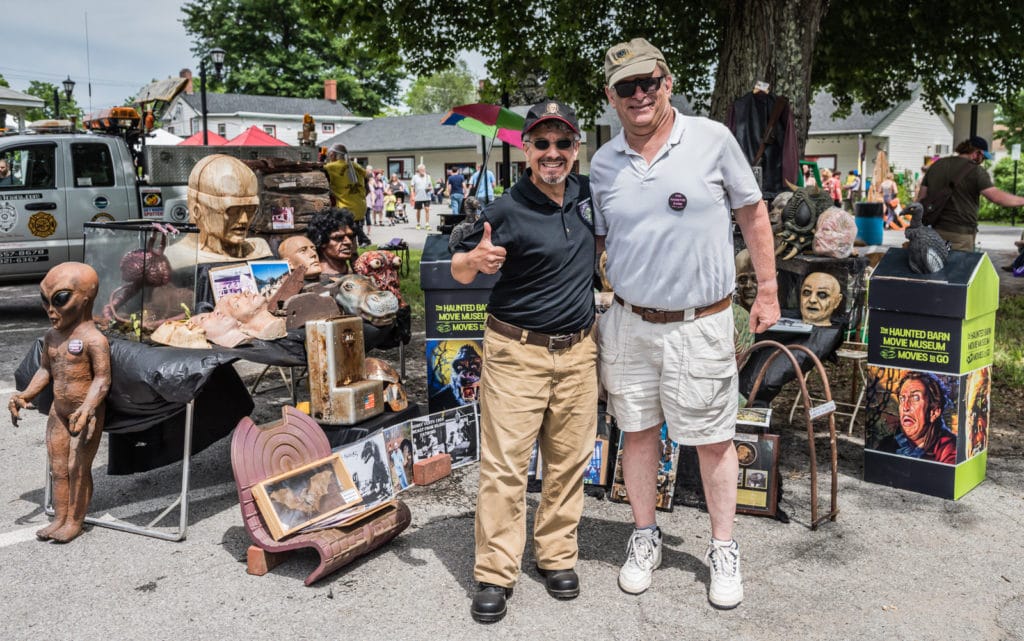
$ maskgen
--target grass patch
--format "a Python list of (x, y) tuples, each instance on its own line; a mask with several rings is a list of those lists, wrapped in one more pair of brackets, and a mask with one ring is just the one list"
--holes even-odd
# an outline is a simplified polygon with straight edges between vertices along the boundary
[[(424, 294), (420, 284), (420, 265), (422, 254), (422, 249), (409, 248), (408, 273), (400, 278), (400, 291), (404, 300), (411, 308), (413, 318), (424, 318)], [(403, 272), (407, 266), (403, 264)]]
[(1001, 299), (996, 321), (994, 365), (997, 369), (1000, 380), (1005, 384), (1019, 389), (1024, 386), (1024, 296), (1008, 296)]

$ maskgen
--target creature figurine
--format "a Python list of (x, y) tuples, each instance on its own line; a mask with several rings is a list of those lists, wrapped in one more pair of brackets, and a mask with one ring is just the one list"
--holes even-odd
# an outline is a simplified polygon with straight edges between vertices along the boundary
[(905, 231), (905, 235), (908, 240), (907, 251), (910, 270), (915, 273), (922, 274), (931, 274), (942, 270), (945, 266), (949, 253), (949, 243), (945, 240), (930, 226), (926, 226), (922, 224), (923, 207), (919, 202), (912, 202), (906, 209), (911, 215), (911, 220), (909, 226)]
[(63, 543), (69, 542), (81, 533), (93, 489), (91, 466), (100, 444), (104, 419), (105, 401), (111, 379), (109, 343), (93, 322), (92, 312), (99, 285), (97, 273), (91, 266), (69, 261), (51, 269), (40, 284), (42, 302), (53, 328), (44, 335), (39, 367), (24, 391), (14, 394), (8, 403), (13, 424), (17, 426), (21, 409), (31, 407), (30, 402), (52, 382), (54, 391), (54, 399), (48, 416), (46, 441), (53, 481), (54, 520), (36, 533), (37, 538)]
[(401, 259), (393, 253), (382, 250), (370, 250), (359, 255), (354, 264), (354, 271), (371, 279), (378, 289), (392, 292), (398, 299), (401, 306), (406, 305), (402, 299), (399, 284), (399, 270), (401, 266)]

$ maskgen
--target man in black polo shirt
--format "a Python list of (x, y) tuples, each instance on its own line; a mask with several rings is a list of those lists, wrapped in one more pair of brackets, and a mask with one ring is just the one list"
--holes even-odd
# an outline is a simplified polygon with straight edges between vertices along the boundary
[(591, 330), (595, 315), (592, 281), (595, 253), (588, 179), (570, 173), (578, 155), (580, 131), (573, 109), (551, 99), (531, 107), (524, 126), (523, 141), (528, 170), (516, 185), (483, 212), (471, 231), (455, 249), (451, 269), (454, 279), (467, 285), (480, 273), (502, 273), (490, 295), (481, 384), (481, 463), (476, 517), (475, 578), (480, 583), (470, 613), (480, 623), (500, 620), (519, 574), (526, 535), (525, 494), (528, 465), (534, 441), (539, 440), (544, 479), (540, 505), (536, 513), (533, 540), (538, 569), (544, 577), (547, 590), (554, 598), (571, 599), (578, 595), (576, 531), (583, 508), (582, 476), (593, 451), (597, 415), (596, 345)]

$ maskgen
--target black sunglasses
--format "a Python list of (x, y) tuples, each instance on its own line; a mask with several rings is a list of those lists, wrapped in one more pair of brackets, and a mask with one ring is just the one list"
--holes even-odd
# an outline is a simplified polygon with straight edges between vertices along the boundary
[(622, 98), (627, 98), (633, 96), (638, 86), (645, 93), (650, 93), (659, 90), (664, 76), (650, 77), (621, 82), (612, 86), (618, 96)]
[[(527, 140), (523, 142), (531, 144), (538, 150), (545, 151), (551, 146), (552, 142), (544, 138), (540, 138), (535, 140)], [(562, 138), (552, 143), (560, 150), (566, 150), (571, 149), (575, 141), (568, 138)]]

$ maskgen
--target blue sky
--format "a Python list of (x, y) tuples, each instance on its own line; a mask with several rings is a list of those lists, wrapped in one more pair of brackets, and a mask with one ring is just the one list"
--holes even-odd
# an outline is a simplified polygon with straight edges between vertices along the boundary
[[(121, 104), (151, 80), (177, 76), (181, 68), (190, 68), (198, 75), (198, 62), (190, 52), (191, 44), (180, 21), (182, 2), (175, 0), (60, 0), (42, 3), (18, 0), (4, 3), (2, 14), (4, 53), (0, 58), (0, 72), (15, 90), (24, 91), (32, 79), (59, 85), (68, 75), (77, 83), (74, 92), (77, 103), (87, 112)], [(480, 56), (466, 56), (472, 73), (478, 77), (485, 74)]]

